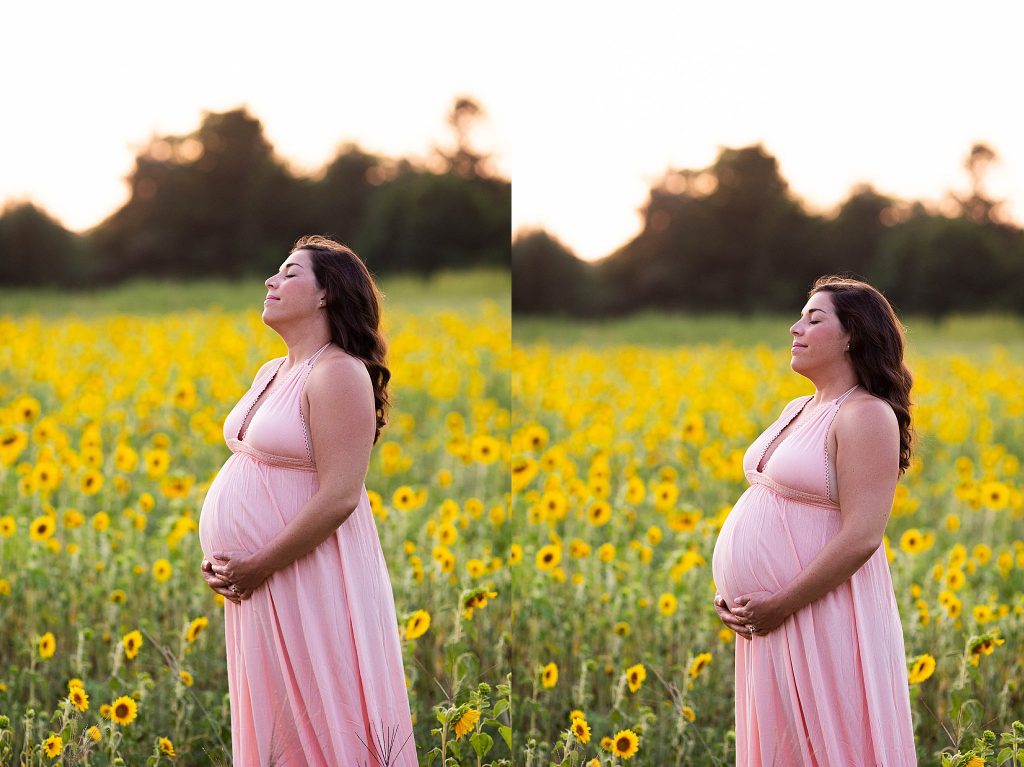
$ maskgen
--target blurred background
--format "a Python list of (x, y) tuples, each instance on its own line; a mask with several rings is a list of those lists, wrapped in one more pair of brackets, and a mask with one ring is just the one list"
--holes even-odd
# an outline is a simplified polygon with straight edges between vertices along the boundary
[(901, 312), (938, 316), (954, 312), (1020, 312), (1024, 307), (1024, 132), (1010, 93), (1024, 60), (1013, 37), (1024, 21), (1021, 8), (984, 1), (967, 14), (949, 5), (866, 2), (849, 9), (792, 1), (778, 7), (743, 3), (727, 9), (647, 2), (629, 13), (589, 16), (580, 22), (586, 33), (558, 41), (558, 58), (568, 63), (532, 105), (545, 118), (517, 133), (514, 213), (514, 312), (604, 316), (644, 310), (753, 312), (797, 310), (815, 276), (836, 271), (856, 273), (881, 288)]
[(478, 10), (457, 1), (430, 12), (411, 6), (396, 17), (368, 8), (344, 9), (301, 2), (280, 17), (239, 3), (206, 4), (185, 1), (168, 8), (139, 8), (116, 3), (102, 8), (33, 6), (10, 15), (0, 63), (9, 76), (5, 96), (11, 108), (0, 133), (0, 273), (7, 286), (83, 287), (115, 284), (141, 277), (186, 279), (264, 275), (276, 268), (297, 235), (327, 233), (355, 248), (375, 273), (432, 275), (440, 270), (487, 266), (507, 271), (510, 197), (509, 175), (498, 49), (478, 37)]
[[(315, 2), (138, 4), (115, 0), (98, 4), (48, 2), (5, 11), (0, 36), (4, 115), (0, 130), (0, 551), (0, 764), (64, 763), (152, 763), (175, 754), (186, 764), (229, 764), (231, 736), (221, 605), (199, 577), (198, 519), (210, 484), (229, 455), (222, 424), (263, 363), (288, 352), (281, 338), (262, 321), (265, 278), (277, 271), (297, 236), (324, 233), (353, 247), (374, 274), (383, 296), (392, 406), (365, 478), (392, 583), (420, 758), (472, 764), (509, 758), (511, 750), (507, 650), (510, 632), (508, 456), (511, 387), (509, 94), (504, 89), (508, 61), (488, 11), (470, 2), (360, 4)], [(137, 701), (137, 719), (114, 721), (100, 713), (120, 695)], [(69, 707), (70, 680), (81, 686), (93, 705)]]
[(922, 2), (837, 4), (804, 2), (667, 3), (641, 0), (606, 12), (578, 3), (528, 4), (536, 21), (514, 71), (524, 83), (514, 132), (512, 476), (519, 567), (514, 578), (513, 725), (529, 764), (723, 765), (735, 763), (735, 638), (713, 611), (712, 555), (719, 531), (748, 485), (743, 469), (744, 452), (790, 399), (814, 392), (811, 382), (791, 371), (790, 332), (816, 276), (837, 272), (861, 276), (884, 291), (907, 328), (907, 363), (913, 374), (914, 463), (898, 485), (884, 541), (903, 627), (918, 761), (923, 765), (1009, 764), (990, 744), (1019, 741), (1021, 653), (985, 654), (990, 647), (1024, 647), (1024, 484), (1024, 388), (1024, 132), (1014, 95), (1024, 61), (1018, 38), (1024, 19), (1021, 7), (985, 1), (969, 6)]

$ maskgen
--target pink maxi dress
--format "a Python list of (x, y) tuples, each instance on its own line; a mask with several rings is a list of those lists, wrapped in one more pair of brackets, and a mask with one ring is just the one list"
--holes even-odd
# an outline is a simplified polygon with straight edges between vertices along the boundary
[[(225, 600), (225, 633), (231, 716), (233, 760), (236, 767), (300, 766), (347, 767), (416, 767), (417, 761), (392, 587), (364, 486), (358, 507), (337, 530), (313, 551), (275, 573), (239, 605)], [(303, 387), (316, 360), (329, 344), (291, 371), (260, 403), (240, 439), (243, 423), (287, 358), (268, 366), (225, 419), (225, 439), (232, 453), (210, 485), (198, 523), (201, 546), (207, 559), (216, 551), (256, 551), (274, 538), (318, 490), (319, 482), (300, 405)]]
[[(737, 638), (735, 650), (735, 683), (736, 765), (744, 767), (904, 767), (916, 764), (903, 634), (884, 546), (880, 546), (847, 582), (791, 615), (777, 629), (748, 641)], [(776, 446), (776, 440), (812, 397), (796, 399), (749, 447), (742, 462), (750, 485), (728, 515), (715, 545), (712, 566), (716, 587), (731, 606), (736, 597), (756, 591), (777, 592), (800, 573), (841, 528), (839, 505), (833, 497), (834, 479), (827, 453), (828, 431), (841, 405), (855, 387), (792, 428)]]

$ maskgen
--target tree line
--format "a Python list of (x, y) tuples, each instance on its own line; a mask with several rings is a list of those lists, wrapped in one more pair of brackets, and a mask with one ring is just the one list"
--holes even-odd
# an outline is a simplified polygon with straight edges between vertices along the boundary
[(275, 154), (259, 120), (244, 109), (205, 114), (198, 129), (187, 135), (155, 136), (138, 154), (129, 178), (130, 200), (101, 223), (82, 235), (70, 231), (46, 212), (30, 202), (7, 206), (0, 218), (0, 275), (9, 286), (93, 287), (137, 277), (182, 278), (265, 275), (276, 270), (291, 244), (302, 234), (326, 234), (354, 248), (376, 274), (401, 272), (428, 275), (440, 269), (487, 265), (508, 267), (511, 200), (511, 182), (491, 171), (490, 157), (477, 151), (470, 140), (474, 125), (485, 116), (482, 107), (471, 98), (461, 97), (454, 101), (448, 120), (453, 136), (453, 149), (436, 148), (426, 161), (380, 156), (349, 142), (315, 177), (296, 174)]
[(616, 315), (644, 309), (696, 312), (714, 310), (747, 312), (792, 310), (820, 274), (840, 273), (864, 279), (882, 290), (899, 311), (939, 316), (956, 311), (1024, 312), (1024, 232), (1005, 217), (1002, 204), (986, 195), (984, 179), (986, 169), (999, 158), (986, 144), (975, 144), (964, 162), (972, 184), (969, 195), (948, 194), (940, 209), (883, 195), (867, 184), (854, 187), (832, 216), (815, 215), (805, 210), (780, 172), (778, 161), (760, 145), (722, 149), (711, 167), (668, 171), (651, 188), (639, 234), (610, 255), (592, 264), (579, 259), (565, 246), (543, 230), (519, 233), (512, 244), (513, 311), (522, 314)]

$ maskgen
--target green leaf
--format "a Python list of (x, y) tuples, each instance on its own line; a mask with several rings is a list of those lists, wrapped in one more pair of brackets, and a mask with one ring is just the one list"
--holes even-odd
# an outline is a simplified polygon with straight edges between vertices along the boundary
[(470, 737), (470, 742), (479, 759), (481, 759), (489, 752), (493, 745), (493, 739), (487, 732), (476, 732)]
[(503, 725), (498, 728), (500, 734), (503, 738), (510, 751), (512, 750), (512, 746), (511, 727), (505, 726)]

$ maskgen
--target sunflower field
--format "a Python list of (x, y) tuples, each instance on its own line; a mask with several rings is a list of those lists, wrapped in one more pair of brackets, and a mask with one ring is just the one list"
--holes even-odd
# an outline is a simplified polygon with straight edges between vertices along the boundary
[[(788, 344), (552, 343), (557, 327), (513, 344), (512, 506), (517, 522), (512, 554), (515, 625), (513, 710), (518, 752), (525, 767), (545, 765), (733, 765), (734, 755), (734, 634), (720, 622), (713, 607), (712, 552), (721, 525), (747, 484), (742, 469), (742, 453), (790, 399), (814, 391), (810, 383), (790, 370)], [(957, 354), (937, 343), (910, 348), (916, 445), (912, 467), (899, 483), (885, 540), (905, 637), (915, 738), (921, 765), (1010, 764), (1024, 746), (1024, 650), (1024, 508), (1021, 466), (1024, 448), (1024, 361), (1014, 350), (990, 344)]]
[[(223, 435), (223, 418), (248, 388), (261, 363), (288, 351), (255, 310), (188, 310), (152, 314), (102, 310), (87, 315), (0, 314), (0, 593), (0, 765), (229, 764), (231, 739), (223, 631), (223, 602), (201, 579), (197, 523), (206, 489), (229, 454)], [(450, 306), (385, 307), (393, 408), (373, 454), (366, 482), (395, 593), (418, 750), (423, 764), (509, 764), (511, 756), (509, 652), (510, 620), (510, 500), (508, 482), (510, 411), (510, 323), (506, 300), (460, 298)]]

